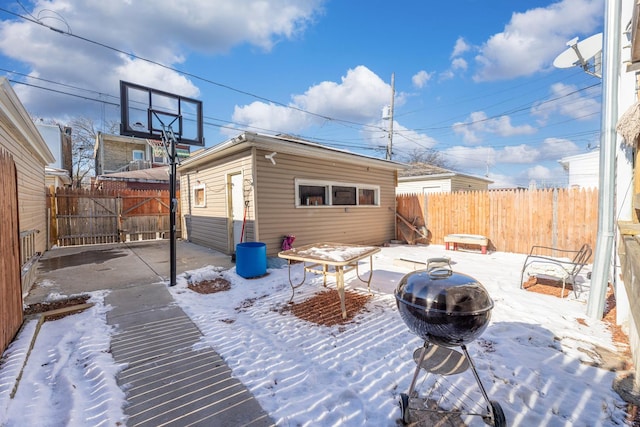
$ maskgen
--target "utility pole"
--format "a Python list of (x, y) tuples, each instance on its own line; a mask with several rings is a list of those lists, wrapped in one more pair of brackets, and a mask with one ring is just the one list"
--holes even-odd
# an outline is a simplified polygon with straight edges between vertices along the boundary
[(392, 160), (393, 133), (394, 109), (395, 87), (394, 88), (395, 82), (394, 84), (395, 78), (395, 73), (392, 73), (391, 80), (391, 92), (390, 115), (389, 130), (388, 137), (389, 141), (387, 146), (386, 155), (386, 160)]

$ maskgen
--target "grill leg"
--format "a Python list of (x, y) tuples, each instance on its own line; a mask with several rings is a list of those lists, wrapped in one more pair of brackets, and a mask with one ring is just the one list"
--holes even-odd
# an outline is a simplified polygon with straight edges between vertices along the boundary
[(417, 364), (415, 372), (410, 386), (409, 393), (408, 392), (409, 397), (413, 397), (415, 391), (415, 387), (417, 380), (417, 378), (420, 372), (422, 363), (427, 353), (427, 349), (429, 345), (430, 344), (426, 341), (425, 341), (421, 352), (419, 361)]
[(466, 345), (462, 344), (461, 347), (468, 362), (471, 367), (472, 372), (479, 386), (481, 392), (486, 402), (491, 413), (493, 413), (491, 407), (491, 403), (485, 390), (483, 386), (474, 364), (468, 353)]

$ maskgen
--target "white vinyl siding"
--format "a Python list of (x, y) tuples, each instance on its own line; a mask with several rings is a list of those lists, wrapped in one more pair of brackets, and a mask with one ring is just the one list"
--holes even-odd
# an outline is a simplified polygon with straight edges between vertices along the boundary
[[(228, 241), (231, 224), (228, 202), (228, 189), (227, 176), (231, 173), (243, 173), (245, 180), (250, 181), (252, 176), (251, 161), (251, 152), (245, 152), (213, 163), (196, 171), (180, 172), (180, 184), (181, 194), (190, 196), (188, 197), (181, 196), (181, 210), (183, 218), (183, 235), (188, 241), (226, 253), (232, 253), (233, 245)], [(250, 197), (247, 213), (245, 231), (245, 241), (254, 241), (254, 229), (255, 215), (253, 211), (253, 204)], [(197, 208), (193, 199), (193, 188), (199, 185), (204, 185), (206, 206)]]

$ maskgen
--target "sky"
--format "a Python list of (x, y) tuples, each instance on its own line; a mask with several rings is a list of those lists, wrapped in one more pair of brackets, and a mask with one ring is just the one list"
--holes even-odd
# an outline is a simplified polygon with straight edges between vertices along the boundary
[[(18, 1), (0, 0), (0, 76), (7, 76), (32, 117), (66, 123), (78, 116), (93, 118), (99, 130), (109, 128), (106, 123), (120, 120), (120, 80), (203, 101), (205, 146), (211, 147), (246, 130), (259, 133), (292, 135), (334, 147), (384, 159), (388, 144), (392, 145), (392, 160), (408, 161), (424, 150), (437, 150), (450, 169), (492, 179), (492, 187), (567, 186), (568, 176), (557, 161), (563, 157), (586, 153), (600, 145), (601, 80), (577, 67), (555, 69), (553, 59), (566, 50), (569, 39), (582, 40), (603, 31), (604, 0), (560, 0), (426, 2), (402, 0), (393, 4), (377, 0), (305, 0), (162, 0), (151, 2), (80, 0)], [(393, 91), (393, 127), (389, 114)]]
[[(585, 317), (587, 291), (564, 299), (520, 289), (520, 269), (526, 255), (496, 252), (483, 255), (477, 252), (445, 251), (442, 245), (390, 245), (373, 256), (372, 298), (350, 323), (328, 327), (305, 321), (284, 310), (291, 296), (287, 266), (270, 259), (266, 276), (244, 280), (233, 268), (226, 270), (212, 265), (178, 275), (176, 286), (168, 287), (174, 300), (198, 326), (204, 336), (195, 346), (199, 349), (208, 346), (216, 350), (277, 425), (396, 427), (401, 414), (398, 405), (399, 393), (407, 393), (415, 370), (412, 353), (424, 343), (411, 332), (398, 313), (394, 292), (403, 275), (413, 272), (413, 265), (398, 260), (422, 262), (428, 258), (449, 256), (454, 272), (469, 275), (482, 284), (494, 303), (487, 329), (466, 346), (489, 398), (502, 406), (508, 426), (626, 426), (626, 405), (611, 388), (616, 373), (593, 365), (600, 362), (599, 349), (615, 352), (617, 347), (605, 321)], [(91, 293), (92, 308), (75, 315), (44, 323), (27, 360), (26, 356), (37, 321), (27, 321), (4, 355), (0, 371), (0, 425), (7, 427), (33, 425), (52, 427), (64, 426), (111, 425), (125, 421), (125, 396), (114, 378), (123, 367), (114, 363), (108, 343), (117, 328), (106, 324), (106, 316), (111, 307), (104, 304), (107, 290)], [(470, 371), (451, 376), (429, 375), (421, 370), (416, 390), (420, 398), (431, 397), (440, 401), (445, 410), (456, 404), (468, 413), (482, 399), (478, 384)], [(232, 283), (229, 290), (206, 295), (187, 289), (187, 277), (194, 283), (221, 277)], [(305, 285), (296, 290), (294, 303), (301, 303), (323, 290), (321, 275), (308, 275)], [(348, 291), (366, 293), (366, 285), (349, 272), (345, 278)], [(465, 421), (471, 426), (486, 426), (480, 416), (466, 414)], [(302, 264), (295, 264), (291, 274), (295, 284), (302, 279)], [(8, 398), (24, 363), (24, 369), (14, 399)], [(582, 289), (589, 291), (588, 268), (581, 273)], [(365, 260), (359, 271), (364, 278), (371, 268)], [(59, 299), (65, 296), (52, 293), (49, 299)], [(336, 286), (330, 278), (328, 288)]]

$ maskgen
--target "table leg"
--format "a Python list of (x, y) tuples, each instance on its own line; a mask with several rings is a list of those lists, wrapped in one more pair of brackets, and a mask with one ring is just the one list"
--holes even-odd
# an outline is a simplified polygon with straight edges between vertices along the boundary
[(342, 318), (346, 320), (347, 316), (345, 303), (344, 276), (344, 271), (343, 266), (336, 266), (336, 281), (337, 289), (339, 294), (342, 313)]

